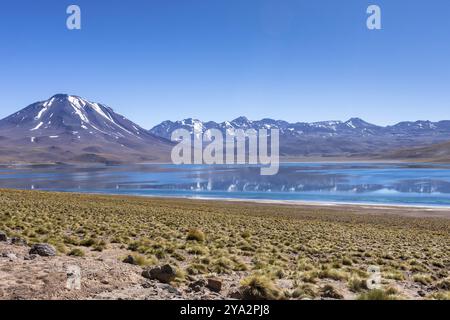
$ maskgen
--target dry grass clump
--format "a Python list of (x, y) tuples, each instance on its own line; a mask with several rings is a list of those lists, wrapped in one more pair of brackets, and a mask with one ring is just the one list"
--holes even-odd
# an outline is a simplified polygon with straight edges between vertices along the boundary
[(71, 250), (68, 254), (70, 256), (83, 257), (85, 256), (85, 252), (81, 249), (79, 248), (75, 248)]
[(206, 239), (205, 233), (202, 230), (195, 228), (188, 230), (188, 236), (187, 234), (186, 240), (191, 241), (204, 242)]
[(391, 289), (386, 290), (380, 289), (373, 289), (369, 291), (358, 296), (357, 300), (396, 300), (399, 298), (395, 296), (396, 292), (395, 290)]
[(368, 289), (367, 286), (367, 280), (359, 278), (358, 276), (352, 276), (349, 281), (348, 284), (349, 289), (353, 292), (357, 293)]
[(282, 291), (278, 288), (275, 285), (269, 278), (262, 276), (258, 275), (254, 275), (247, 278), (242, 281), (240, 289), (241, 295), (244, 300), (278, 300), (283, 298)]
[(430, 285), (433, 281), (433, 280), (430, 275), (426, 274), (417, 274), (413, 276), (413, 278), (414, 282), (419, 283), (426, 286), (426, 285)]

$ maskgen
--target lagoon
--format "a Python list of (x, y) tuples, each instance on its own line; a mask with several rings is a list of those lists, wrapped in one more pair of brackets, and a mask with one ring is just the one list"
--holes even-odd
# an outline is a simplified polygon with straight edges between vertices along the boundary
[(315, 202), (325, 203), (378, 204), (440, 207), (450, 207), (450, 165), (442, 164), (402, 163), (286, 163), (280, 165), (279, 174), (274, 176), (261, 176), (259, 166), (224, 165), (217, 166), (201, 165), (190, 165), (152, 164), (107, 166), (103, 165), (80, 166), (76, 165), (46, 165), (0, 166), (0, 188), (11, 188), (15, 189), (110, 194), (215, 199), (222, 199)]

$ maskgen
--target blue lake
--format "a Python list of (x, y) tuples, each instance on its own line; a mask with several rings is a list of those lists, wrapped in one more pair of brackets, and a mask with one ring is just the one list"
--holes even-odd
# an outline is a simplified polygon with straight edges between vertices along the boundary
[(261, 176), (259, 166), (211, 166), (187, 165), (183, 166), (150, 164), (146, 165), (108, 166), (0, 166), (0, 188), (31, 189), (38, 190), (137, 195), (202, 198), (219, 198), (302, 201), (346, 203), (399, 204), (407, 205), (444, 206), (450, 207), (450, 165), (423, 164), (361, 163), (292, 163), (281, 165), (279, 174), (274, 176)]

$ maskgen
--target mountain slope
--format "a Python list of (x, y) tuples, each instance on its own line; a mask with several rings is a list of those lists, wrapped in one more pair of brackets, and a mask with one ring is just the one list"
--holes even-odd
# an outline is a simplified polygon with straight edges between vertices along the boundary
[(115, 112), (110, 108), (104, 105), (88, 101), (77, 96), (58, 94), (45, 101), (35, 103), (0, 121), (0, 158), (9, 161), (35, 161), (114, 162), (159, 161), (167, 160), (171, 147), (171, 143), (165, 139), (156, 136)]
[(435, 162), (450, 162), (450, 142), (435, 144), (429, 146), (417, 148), (402, 149), (394, 152), (388, 155), (389, 158), (396, 159), (409, 160), (424, 159), (428, 159)]

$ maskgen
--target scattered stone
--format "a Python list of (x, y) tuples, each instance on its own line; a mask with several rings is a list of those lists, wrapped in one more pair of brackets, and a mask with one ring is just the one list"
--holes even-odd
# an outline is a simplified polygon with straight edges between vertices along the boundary
[(421, 297), (425, 297), (426, 295), (426, 293), (424, 291), (420, 290), (419, 292), (418, 290), (418, 295)]
[(56, 256), (56, 251), (51, 245), (47, 244), (36, 244), (32, 246), (30, 251), (29, 252), (30, 256), (32, 254), (36, 254), (40, 256), (48, 257), (52, 256)]
[(205, 280), (204, 279), (200, 279), (200, 280), (195, 281), (191, 283), (190, 283), (188, 287), (193, 291), (196, 292), (200, 292), (206, 285), (207, 284)]
[(7, 258), (11, 261), (17, 260), (18, 258), (14, 253), (10, 253), (6, 255), (6, 259)]
[(8, 239), (6, 233), (0, 231), (0, 242), (6, 242)]
[(5, 252), (0, 254), (0, 257), (9, 259), (9, 261), (13, 261), (18, 259), (17, 255), (16, 255), (13, 253), (7, 252)]
[(214, 292), (219, 293), (222, 289), (222, 281), (218, 280), (220, 279), (213, 278), (209, 278), (207, 284), (207, 288)]
[(21, 246), (27, 246), (27, 241), (25, 239), (18, 237), (15, 237), (11, 238), (11, 244)]
[(146, 282), (142, 284), (142, 286), (145, 290), (146, 289), (154, 288), (154, 284), (150, 282)]
[(33, 260), (34, 260), (39, 256), (35, 254), (30, 254), (25, 256), (24, 255), (24, 260), (30, 261)]
[(180, 296), (182, 295), (180, 291), (172, 286), (168, 284), (163, 284), (159, 286), (160, 288), (169, 292), (169, 293), (174, 294), (178, 296)]
[(173, 281), (176, 277), (176, 269), (169, 265), (165, 265), (161, 267), (151, 268), (145, 269), (142, 273), (142, 277), (152, 280), (157, 280), (163, 283), (169, 283)]
[(198, 279), (191, 275), (186, 275), (186, 279), (189, 281), (194, 282)]
[(136, 260), (133, 256), (129, 255), (123, 260), (123, 263), (131, 264), (133, 265), (137, 265), (137, 261)]

